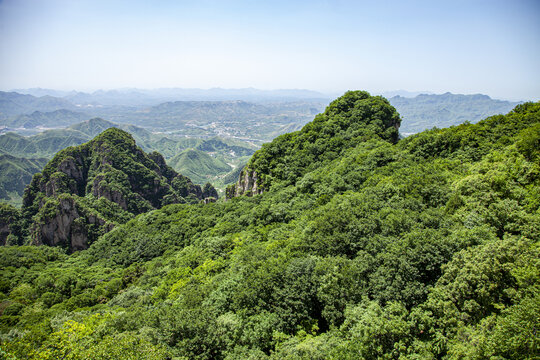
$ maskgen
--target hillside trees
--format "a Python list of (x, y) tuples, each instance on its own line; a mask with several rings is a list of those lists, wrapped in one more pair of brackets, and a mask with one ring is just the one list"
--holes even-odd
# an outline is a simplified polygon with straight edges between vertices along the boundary
[[(474, 358), (534, 359), (540, 353), (537, 330), (540, 313), (538, 305), (538, 240), (540, 236), (539, 190), (540, 173), (534, 150), (539, 104), (524, 104), (507, 115), (447, 129), (435, 129), (396, 142), (382, 122), (374, 121), (379, 130), (357, 130), (360, 135), (338, 154), (313, 156), (319, 166), (301, 165), (306, 152), (287, 150), (285, 138), (293, 146), (300, 133), (282, 137), (262, 149), (257, 158), (270, 160), (258, 174), (272, 182), (261, 195), (208, 204), (173, 204), (139, 215), (96, 239), (88, 249), (71, 255), (46, 247), (9, 247), (0, 249), (2, 277), (1, 347), (8, 353), (23, 358), (38, 358), (38, 354), (65, 354), (66, 349), (84, 359), (93, 348), (97, 358), (105, 358), (104, 345), (126, 354), (143, 354), (149, 358), (230, 359), (365, 359), (430, 358), (451, 359)], [(350, 94), (327, 110), (329, 123), (346, 117), (351, 104), (382, 104), (379, 98), (363, 94)], [(283, 163), (266, 152), (278, 150), (297, 166), (298, 178), (276, 176)], [(85, 345), (67, 341), (62, 349), (56, 344), (70, 332)], [(323, 142), (331, 150), (331, 139), (322, 134)], [(343, 134), (350, 133), (344, 124)]]

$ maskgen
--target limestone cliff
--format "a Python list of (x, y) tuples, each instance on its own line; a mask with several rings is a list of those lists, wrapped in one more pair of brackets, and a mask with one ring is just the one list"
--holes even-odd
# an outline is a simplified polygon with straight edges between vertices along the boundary
[(203, 192), (200, 186), (193, 184), (190, 179), (177, 173), (166, 164), (162, 156), (158, 153), (147, 154), (138, 147), (130, 134), (115, 128), (110, 128), (89, 142), (79, 146), (65, 149), (58, 153), (45, 167), (43, 172), (34, 176), (24, 195), (22, 212), (34, 244), (59, 245), (67, 247), (72, 251), (84, 249), (98, 236), (109, 230), (116, 224), (125, 222), (135, 215), (173, 203), (198, 202), (203, 200)]
[(84, 249), (99, 236), (109, 231), (114, 227), (114, 223), (108, 221), (98, 214), (90, 212), (78, 203), (76, 197), (63, 194), (58, 198), (48, 203), (43, 207), (40, 219), (43, 221), (33, 223), (31, 228), (32, 240), (32, 244), (37, 245), (45, 245), (66, 247), (70, 252)]
[(234, 197), (245, 195), (250, 196), (261, 194), (263, 190), (257, 175), (257, 172), (253, 170), (246, 166), (241, 172), (237, 183), (228, 187), (226, 191), (226, 198), (230, 199)]

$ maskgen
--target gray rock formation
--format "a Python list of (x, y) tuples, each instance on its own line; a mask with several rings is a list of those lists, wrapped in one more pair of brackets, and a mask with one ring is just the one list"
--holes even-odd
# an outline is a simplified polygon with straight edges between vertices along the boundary
[(238, 182), (234, 185), (227, 188), (226, 193), (226, 198), (230, 199), (234, 197), (245, 195), (248, 196), (252, 196), (257, 195), (263, 193), (263, 189), (259, 181), (256, 171), (251, 170), (247, 165), (240, 174)]

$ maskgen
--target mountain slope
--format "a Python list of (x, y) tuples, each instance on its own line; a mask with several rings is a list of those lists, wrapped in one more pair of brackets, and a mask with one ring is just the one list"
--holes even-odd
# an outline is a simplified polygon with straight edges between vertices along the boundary
[(57, 154), (45, 167), (41, 173), (34, 176), (30, 185), (24, 192), (22, 212), (31, 234), (33, 243), (68, 246), (71, 251), (87, 247), (98, 235), (110, 230), (115, 223), (124, 222), (132, 216), (171, 203), (200, 201), (204, 196), (201, 188), (193, 184), (187, 177), (180, 175), (166, 165), (162, 156), (158, 153), (145, 154), (136, 144), (130, 134), (115, 128), (109, 128), (89, 142), (79, 146), (66, 148)]
[(168, 161), (169, 166), (192, 179), (195, 183), (202, 184), (209, 181), (214, 177), (221, 174), (228, 173), (232, 168), (230, 165), (218, 159), (212, 157), (203, 151), (192, 149), (188, 149), (179, 154)]
[[(253, 156), (269, 162), (256, 169), (264, 181), (264, 192), (256, 196), (238, 196), (226, 202), (207, 204), (173, 204), (138, 216), (98, 238), (88, 249), (69, 256), (52, 247), (0, 247), (2, 307), (0, 326), (2, 350), (11, 356), (37, 358), (106, 358), (114, 353), (117, 358), (256, 359), (481, 359), (485, 358), (532, 359), (538, 354), (537, 335), (540, 293), (539, 254), (540, 224), (540, 103), (518, 105), (512, 112), (471, 124), (424, 132), (395, 141), (396, 112), (381, 98), (354, 92), (334, 101), (317, 121), (300, 132), (271, 142)], [(286, 173), (289, 162), (296, 177)], [(3, 212), (13, 217), (12, 208)]]
[(30, 114), (25, 114), (19, 115), (6, 121), (5, 125), (11, 128), (18, 128), (20, 127), (28, 129), (39, 127), (51, 128), (66, 127), (85, 120), (89, 118), (89, 116), (85, 114), (64, 109), (61, 109), (50, 112), (35, 111)]
[(273, 181), (285, 181), (289, 183), (294, 183), (305, 173), (313, 170), (334, 159), (348, 149), (355, 146), (364, 139), (376, 137), (393, 142), (397, 142), (400, 123), (399, 115), (386, 99), (379, 97), (372, 97), (367, 92), (357, 91), (350, 91), (331, 103), (322, 114), (317, 115), (313, 121), (305, 126), (299, 131), (280, 136), (270, 143), (264, 144), (261, 150), (256, 152), (241, 175), (241, 182), (234, 188), (228, 188), (228, 196), (240, 195), (247, 193), (256, 194), (271, 186)]

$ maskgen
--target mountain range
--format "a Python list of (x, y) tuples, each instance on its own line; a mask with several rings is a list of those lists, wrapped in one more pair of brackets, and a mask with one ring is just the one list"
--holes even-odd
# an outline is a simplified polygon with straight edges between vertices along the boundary
[(328, 100), (329, 96), (316, 91), (299, 89), (265, 90), (252, 88), (234, 89), (213, 88), (209, 89), (170, 88), (152, 89), (129, 89), (99, 90), (92, 92), (60, 91), (51, 89), (33, 88), (31, 89), (17, 89), (12, 91), (39, 97), (46, 96), (61, 97), (75, 104), (82, 105), (97, 104), (109, 106), (113, 105), (130, 106), (150, 106), (173, 101), (222, 101), (241, 100), (253, 102), (284, 102), (302, 100)]
[(540, 103), (521, 103), (508, 113), (443, 129), (435, 128), (406, 137), (400, 136), (401, 116), (388, 100), (362, 91), (350, 91), (333, 101), (300, 130), (279, 136), (253, 153), (234, 185), (227, 188), (227, 201), (200, 200), (215, 193), (209, 184), (199, 188), (169, 167), (158, 153), (145, 153), (128, 133), (116, 128), (107, 129), (85, 144), (60, 151), (32, 181), (25, 193), (22, 210), (0, 204), (0, 235), (9, 246), (0, 246), (0, 353), (4, 358), (55, 359), (265, 359), (535, 359), (538, 354), (538, 326), (540, 294), (540, 167)]
[(404, 134), (416, 133), (434, 127), (442, 128), (460, 124), (466, 122), (475, 123), (491, 115), (504, 114), (513, 109), (520, 102), (512, 102), (492, 99), (488, 96), (479, 94), (473, 95), (466, 95), (452, 94), (448, 92), (440, 95), (430, 94), (420, 94), (412, 98), (397, 96), (389, 98), (390, 103), (396, 108), (403, 118), (403, 122), (400, 131)]
[[(103, 117), (116, 122), (126, 123), (198, 137), (219, 135), (246, 139), (268, 141), (283, 133), (297, 130), (306, 123), (317, 113), (321, 111), (327, 99), (323, 94), (306, 90), (280, 90), (268, 91), (253, 89), (160, 89), (152, 90), (130, 89), (104, 91), (100, 90), (92, 93), (65, 92), (43, 89), (21, 89), (24, 94), (0, 92), (0, 124), (10, 128), (54, 127), (67, 126), (94, 117)], [(401, 91), (384, 93), (403, 117), (402, 133), (410, 134), (434, 127), (446, 127), (467, 121), (474, 123), (488, 116), (509, 112), (518, 103), (492, 99), (488, 95), (431, 94)]]
[(59, 151), (70, 146), (77, 146), (87, 142), (100, 133), (109, 128), (115, 127), (129, 132), (143, 149), (148, 152), (157, 151), (164, 155), (170, 165), (177, 171), (188, 176), (196, 183), (202, 185), (209, 181), (214, 183), (222, 189), (226, 185), (223, 179), (233, 182), (237, 179), (226, 178), (227, 174), (247, 163), (247, 159), (258, 147), (243, 142), (215, 137), (207, 139), (181, 138), (152, 133), (145, 129), (131, 125), (117, 124), (98, 118), (94, 118), (63, 129), (47, 130), (32, 136), (22, 136), (15, 133), (7, 133), (0, 136), (0, 154), (2, 154), (0, 182), (0, 199), (16, 205), (21, 204), (24, 187), (30, 183), (31, 175), (40, 171), (47, 160)]

